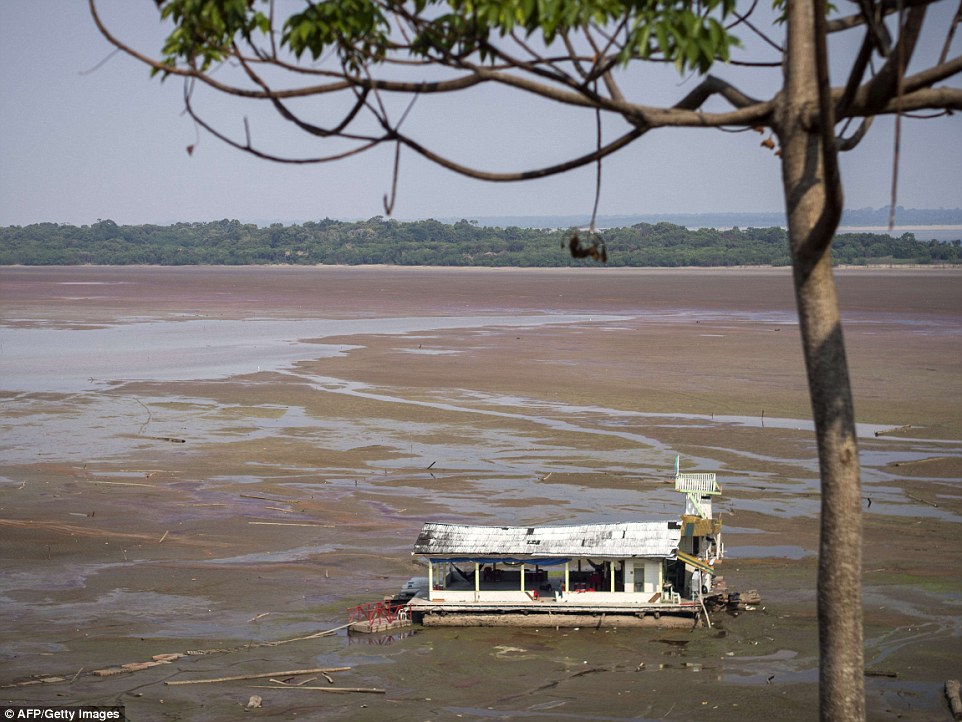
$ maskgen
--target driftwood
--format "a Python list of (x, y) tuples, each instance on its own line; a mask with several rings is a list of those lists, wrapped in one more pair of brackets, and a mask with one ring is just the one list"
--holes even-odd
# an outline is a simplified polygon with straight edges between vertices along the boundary
[(955, 720), (962, 720), (962, 699), (960, 699), (960, 682), (957, 680), (947, 680), (945, 684), (945, 695), (948, 701), (952, 713)]
[(385, 694), (386, 690), (378, 688), (350, 688), (334, 687), (312, 686), (284, 686), (284, 687), (268, 685), (252, 685), (251, 688), (258, 689), (276, 689), (295, 690), (310, 690), (327, 692), (332, 693), (362, 693)]
[(249, 521), (248, 524), (255, 525), (293, 526), (300, 527), (331, 528), (336, 528), (335, 525), (329, 524), (309, 523), (287, 522), (254, 521)]
[(318, 632), (305, 636), (276, 641), (259, 643), (252, 646), (259, 647), (271, 647), (298, 641), (308, 640), (332, 635), (338, 631), (352, 626), (355, 622), (351, 622), (331, 629)]
[(245, 675), (240, 675), (208, 679), (196, 680), (185, 680), (165, 681), (165, 685), (169, 686), (195, 684), (217, 683), (275, 677), (286, 677), (317, 673), (347, 671), (351, 667), (340, 667), (336, 668), (317, 668), (264, 673)]
[(108, 485), (133, 486), (140, 487), (153, 488), (157, 485), (134, 482), (124, 482), (110, 481), (99, 479), (80, 479), (85, 482)]
[(926, 504), (935, 508), (938, 508), (939, 505), (937, 503), (928, 501), (924, 499), (915, 496), (911, 494), (906, 493), (907, 497), (918, 502)]
[[(106, 677), (130, 673), (169, 663), (186, 656), (199, 656), (230, 653), (261, 647), (271, 647), (294, 642), (313, 639), (333, 635), (338, 631), (351, 626), (355, 623), (348, 623), (334, 628), (299, 637), (275, 641), (263, 642), (229, 648), (190, 650), (180, 653), (169, 653), (154, 655), (150, 661), (129, 663), (114, 667), (94, 670), (87, 674), (101, 677)], [(59, 675), (50, 675), (1, 684), (0, 689), (13, 688), (69, 682), (74, 682), (84, 669), (82, 668), (71, 678)], [(263, 676), (273, 676), (286, 673), (271, 673)], [(184, 684), (184, 682), (176, 682), (173, 684)], [(327, 671), (342, 671), (339, 669)]]
[(912, 429), (912, 425), (907, 425), (899, 427), (883, 430), (879, 430), (874, 432), (875, 437), (879, 437), (883, 435), (891, 434), (909, 430)]
[[(317, 676), (313, 676), (298, 682), (293, 682), (272, 678), (269, 679), (270, 682), (283, 686), (302, 686), (310, 683), (316, 680)], [(326, 674), (323, 676), (333, 685), (333, 680)]]
[(7, 683), (0, 685), (0, 688), (4, 689), (9, 688), (17, 688), (37, 685), (61, 683), (69, 680), (63, 676), (47, 676), (16, 682)]
[(94, 670), (90, 673), (100, 677), (105, 677), (134, 672), (173, 662), (186, 655), (179, 653), (155, 654), (150, 661), (129, 663), (116, 667)]
[(333, 628), (298, 637), (281, 640), (255, 643), (229, 648), (218, 648), (195, 650), (188, 650), (185, 654), (189, 656), (202, 656), (216, 654), (222, 654), (248, 650), (253, 648), (268, 647), (272, 647), (299, 641), (309, 640), (332, 635), (338, 631), (349, 627), (356, 623), (353, 622)]

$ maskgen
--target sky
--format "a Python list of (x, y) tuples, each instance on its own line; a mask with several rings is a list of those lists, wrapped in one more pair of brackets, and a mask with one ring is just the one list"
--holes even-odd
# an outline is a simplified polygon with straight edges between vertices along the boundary
[[(384, 215), (384, 197), (392, 188), (393, 149), (384, 148), (338, 163), (306, 166), (279, 165), (250, 157), (205, 134), (183, 111), (183, 85), (177, 78), (162, 82), (134, 59), (115, 53), (96, 28), (83, 0), (1, 0), (0, 5), (0, 226), (50, 222), (84, 225), (108, 218), (123, 224), (236, 219), (249, 222), (300, 222), (325, 218), (356, 219)], [(605, 161), (599, 211), (603, 215), (744, 212), (778, 212), (784, 209), (778, 161), (755, 133), (668, 129), (652, 132)], [(573, 111), (503, 88), (490, 88), (417, 102), (405, 124), (405, 130), (464, 161), (490, 170), (519, 170), (590, 152), (595, 144), (595, 120), (592, 112)], [(535, 182), (495, 184), (464, 178), (408, 153), (402, 153), (394, 216), (398, 219), (590, 214), (594, 203), (595, 167)], [(897, 204), (910, 208), (962, 208), (962, 116), (903, 123)], [(890, 202), (895, 123), (882, 117), (859, 147), (841, 158), (847, 208), (882, 207)], [(316, 155), (325, 150), (276, 118), (266, 105), (245, 103), (202, 91), (195, 100), (202, 112), (235, 137), (243, 137), (246, 116), (255, 141), (278, 153)], [(114, 33), (145, 53), (156, 54), (166, 34), (152, 0), (100, 0), (101, 16)], [(640, 102), (669, 105), (685, 95), (696, 82), (667, 68), (644, 69), (624, 79), (627, 97)], [(742, 69), (721, 66), (712, 71), (759, 96), (769, 96), (779, 80), (771, 70), (749, 76)], [(921, 55), (938, 53), (954, 4), (942, 1), (928, 23), (938, 33), (920, 42)], [(323, 117), (326, 107), (318, 101), (302, 106), (313, 117)], [(833, 40), (832, 55), (840, 62), (851, 49)], [(957, 34), (951, 55), (962, 53), (962, 34)], [(620, 125), (605, 123), (606, 138), (613, 138)]]

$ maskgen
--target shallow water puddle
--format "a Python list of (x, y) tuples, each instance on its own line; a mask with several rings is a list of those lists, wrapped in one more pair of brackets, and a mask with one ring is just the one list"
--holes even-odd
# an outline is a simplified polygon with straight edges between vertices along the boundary
[[(35, 392), (70, 392), (86, 390), (113, 383), (135, 381), (184, 381), (225, 378), (262, 371), (285, 369), (295, 362), (337, 356), (356, 346), (316, 343), (318, 339), (377, 334), (405, 335), (414, 332), (492, 327), (534, 327), (552, 324), (601, 323), (622, 319), (618, 316), (603, 316), (547, 314), (543, 315), (362, 318), (347, 320), (313, 319), (249, 319), (245, 320), (199, 319), (168, 321), (134, 322), (99, 328), (69, 329), (0, 326), (0, 383), (5, 390)], [(64, 348), (70, 348), (70, 365), (62, 363)]]
[(756, 546), (739, 544), (728, 547), (726, 551), (726, 558), (735, 559), (746, 559), (753, 558), (762, 559), (769, 558), (802, 559), (806, 557), (815, 556), (815, 552), (799, 546), (785, 545), (772, 545)]

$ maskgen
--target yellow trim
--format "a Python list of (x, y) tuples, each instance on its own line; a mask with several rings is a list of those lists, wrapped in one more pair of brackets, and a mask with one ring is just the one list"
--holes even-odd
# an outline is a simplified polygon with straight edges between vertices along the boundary
[(714, 568), (697, 557), (692, 556), (678, 550), (676, 553), (676, 558), (686, 564), (713, 575), (717, 574)]

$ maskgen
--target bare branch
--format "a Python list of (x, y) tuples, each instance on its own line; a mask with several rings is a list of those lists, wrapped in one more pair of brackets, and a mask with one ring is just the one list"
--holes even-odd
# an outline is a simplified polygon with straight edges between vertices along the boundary
[[(602, 180), (602, 157), (599, 156), (596, 162), (596, 181), (594, 201), (590, 224), (590, 230), (596, 231), (596, 221), (598, 208), (600, 200)], [(600, 151), (602, 144), (602, 129), (601, 112), (597, 108), (595, 112), (596, 128), (596, 149)]]
[(291, 112), (281, 100), (273, 95), (268, 85), (253, 69), (247, 61), (237, 54), (240, 64), (251, 80), (263, 90), (281, 117), (294, 124), (304, 132), (319, 137), (327, 137), (336, 136), (352, 140), (371, 140), (366, 136), (357, 136), (344, 133), (345, 129), (353, 122), (359, 112), (365, 106), (369, 88), (356, 89), (357, 100), (351, 110), (344, 116), (339, 124), (332, 128), (324, 128), (306, 122), (297, 115)]
[[(883, 57), (887, 57), (891, 51), (891, 37), (884, 20), (882, 6), (874, 4), (874, 0), (858, 0), (867, 28), (866, 39)], [(900, 16), (905, 3), (900, 6)]]
[(271, 56), (275, 61), (278, 57), (274, 28), (275, 6), (275, 0), (270, 0), (269, 9), (269, 24), (270, 30), (269, 34), (271, 49)]
[(569, 34), (566, 32), (560, 34), (561, 39), (570, 56), (573, 60), (573, 64), (576, 70), (582, 78), (586, 78), (589, 74), (584, 68), (571, 40)]
[[(593, 38), (589, 27), (585, 27), (583, 31), (595, 54), (594, 69), (591, 75), (591, 79), (599, 78), (603, 75), (608, 74), (616, 62), (615, 55), (611, 53), (612, 48), (616, 46), (616, 37), (622, 32), (626, 32), (627, 37), (627, 28), (630, 17), (629, 13), (626, 9), (624, 16), (614, 31), (606, 38), (607, 44), (603, 49), (599, 49)], [(601, 62), (606, 58), (609, 58), (605, 62)], [(624, 47), (620, 45), (619, 50)]]
[[(958, 56), (948, 61), (904, 78), (903, 85), (905, 96), (903, 101), (905, 110), (916, 110), (946, 108), (957, 109), (953, 88), (931, 88), (934, 84), (958, 74), (962, 72), (962, 56)], [(878, 105), (880, 99), (870, 95), (867, 85), (863, 85), (858, 91), (846, 113), (849, 117), (892, 113), (896, 110), (891, 95), (880, 100), (884, 104)]]
[[(884, 0), (878, 6), (882, 15), (885, 16), (895, 13), (901, 8), (919, 7), (928, 5), (941, 1), (939, 0)], [(841, 32), (865, 24), (865, 18), (861, 13), (834, 19), (828, 22), (827, 27), (827, 33), (832, 33)]]
[(387, 139), (384, 137), (376, 137), (349, 150), (339, 153), (324, 156), (291, 158), (279, 156), (259, 150), (248, 142), (241, 143), (232, 139), (212, 126), (194, 111), (190, 98), (190, 93), (185, 86), (184, 100), (186, 112), (197, 124), (219, 140), (232, 147), (259, 158), (283, 164), (302, 165), (325, 163), (339, 160), (363, 153), (377, 146)]
[[(640, 106), (629, 106), (625, 114), (626, 119), (634, 123), (635, 127), (615, 140), (591, 153), (555, 165), (527, 171), (500, 173), (482, 171), (453, 161), (434, 152), (410, 138), (399, 134), (398, 139), (424, 157), (448, 169), (471, 178), (495, 182), (512, 182), (547, 177), (569, 171), (597, 161), (625, 147), (651, 129), (658, 127), (717, 127), (733, 125), (751, 126), (769, 123), (774, 105), (772, 101), (766, 102), (753, 101), (729, 84), (712, 77), (708, 76), (702, 84), (672, 108), (644, 108)], [(735, 111), (710, 114), (695, 110), (709, 97), (719, 93), (737, 107)]]
[[(907, 51), (906, 44), (902, 42), (907, 32), (904, 10), (899, 10), (899, 22), (900, 34), (896, 49), (894, 60), (896, 64), (896, 104), (897, 108), (894, 129), (894, 144), (892, 166), (892, 176), (889, 209), (889, 230), (894, 229), (897, 202), (898, 174), (900, 163), (902, 117), (903, 113), (904, 79), (905, 69), (909, 59), (905, 56), (906, 52), (911, 53), (911, 47)], [(921, 19), (919, 25), (919, 33), (921, 29)], [(910, 44), (915, 45), (910, 39)]]
[(383, 202), (385, 213), (388, 217), (392, 215), (397, 196), (397, 190), (399, 171), (399, 167), (401, 147), (401, 142), (396, 143), (390, 198), (387, 193), (383, 197)]
[[(339, 72), (314, 69), (310, 74), (336, 79), (330, 83), (278, 90), (274, 89), (269, 91), (249, 89), (221, 83), (208, 74), (193, 68), (187, 68), (165, 64), (143, 54), (117, 39), (105, 26), (97, 13), (96, 0), (88, 0), (92, 16), (102, 35), (112, 44), (125, 53), (160, 73), (195, 79), (225, 94), (254, 99), (287, 99), (308, 97), (346, 90), (356, 86), (367, 87), (369, 82), (360, 77), (350, 76), (344, 71)], [(421, 81), (407, 82), (376, 80), (369, 89), (407, 93), (437, 93), (461, 90), (477, 85), (485, 80), (471, 75), (464, 76), (444, 81)], [(304, 72), (303, 68), (280, 61), (270, 61), (273, 65), (286, 70), (297, 70)]]
[(755, 26), (749, 19), (756, 9), (759, 0), (753, 0), (753, 3), (746, 13), (740, 15), (737, 11), (733, 11), (733, 15), (736, 17), (736, 21), (732, 22), (726, 29), (731, 29), (741, 24), (745, 25), (756, 35), (767, 44), (780, 53), (784, 53), (784, 48)]
[(850, 136), (837, 139), (837, 148), (839, 152), (845, 152), (854, 149), (862, 140), (873, 123), (874, 117), (870, 116), (863, 119), (855, 133)]
[[(247, 57), (235, 46), (233, 54), (253, 86), (240, 87), (221, 82), (193, 67), (172, 67), (146, 57), (114, 38), (97, 16), (95, 0), (88, 0), (97, 27), (114, 46), (158, 71), (193, 79), (226, 94), (270, 101), (282, 118), (315, 137), (338, 137), (358, 144), (343, 153), (300, 159), (282, 158), (255, 148), (249, 137), (244, 141), (234, 141), (199, 117), (187, 100), (187, 111), (198, 125), (230, 145), (251, 154), (282, 163), (323, 163), (361, 153), (380, 143), (391, 142), (408, 147), (428, 159), (461, 174), (480, 179), (504, 182), (546, 177), (597, 162), (632, 142), (652, 128), (667, 127), (741, 128), (770, 125), (777, 97), (766, 102), (749, 96), (727, 82), (710, 75), (672, 107), (651, 107), (627, 101), (611, 73), (620, 42), (616, 40), (625, 22), (613, 31), (597, 28), (607, 44), (602, 47), (595, 41), (593, 28), (582, 28), (594, 55), (579, 56), (571, 37), (561, 35), (568, 53), (554, 58), (538, 53), (518, 37), (513, 40), (529, 57), (520, 58), (495, 45), (488, 46), (495, 63), (480, 65), (462, 56), (429, 57), (416, 62), (390, 59), (392, 63), (419, 65), (437, 63), (459, 73), (456, 77), (437, 81), (380, 79), (347, 71), (300, 67), (278, 57), (272, 29), (270, 47), (261, 50), (251, 45), (256, 57)], [(485, 83), (495, 83), (522, 90), (548, 100), (620, 116), (633, 127), (620, 137), (581, 156), (538, 169), (499, 173), (472, 168), (437, 154), (391, 124), (379, 93), (446, 93), (465, 89)], [(889, 78), (899, 77), (889, 63), (869, 82), (858, 88), (867, 60), (854, 70), (845, 89), (831, 91), (840, 118), (895, 112)], [(962, 58), (956, 58), (904, 79), (902, 107), (906, 112), (934, 107), (956, 109), (960, 90), (929, 90), (931, 84), (962, 71)], [(347, 91), (356, 98), (337, 124), (326, 128), (307, 121), (288, 106), (286, 100)], [(257, 63), (325, 78), (328, 82), (283, 89), (272, 89), (255, 68)], [(930, 0), (903, 0), (915, 9), (899, 40), (908, 55), (914, 47), (922, 17), (918, 10)], [(363, 108), (370, 111), (384, 132), (372, 134), (346, 132)], [(832, 146), (844, 151), (856, 145), (872, 122), (868, 120), (850, 137), (834, 141)], [(700, 109), (713, 96), (721, 96), (734, 108), (730, 111), (709, 113)], [(422, 21), (416, 17), (400, 18), (416, 31)], [(604, 81), (607, 97), (599, 94), (594, 80)], [(886, 0), (879, 6), (886, 14), (895, 0)], [(749, 24), (747, 12), (738, 22)], [(780, 45), (769, 43), (781, 53)]]
[(815, 62), (817, 77), (818, 108), (820, 120), (821, 149), (825, 191), (825, 206), (813, 228), (811, 238), (824, 239), (829, 245), (839, 222), (843, 208), (843, 197), (841, 176), (838, 164), (836, 141), (834, 134), (834, 107), (829, 76), (826, 23), (826, 0), (816, 0), (813, 5), (814, 9)]
[(836, 117), (843, 117), (851, 103), (860, 85), (871, 56), (872, 48), (871, 32), (867, 32), (864, 38), (858, 54), (854, 61), (843, 93), (835, 108)]
[[(939, 88), (926, 88), (904, 95), (901, 102), (901, 109), (905, 111), (928, 110), (936, 108), (941, 109), (962, 111), (962, 89), (958, 88), (943, 87)], [(879, 114), (894, 114), (900, 110), (897, 102), (894, 98), (885, 106), (879, 110)]]
[(904, 87), (906, 92), (910, 92), (934, 85), (935, 83), (946, 79), (957, 74), (962, 73), (962, 54), (936, 66), (927, 69), (918, 73), (908, 76), (904, 80)]
[(693, 91), (674, 107), (692, 109), (700, 107), (711, 95), (717, 94), (723, 97), (736, 108), (746, 108), (761, 105), (762, 101), (747, 96), (729, 83), (709, 74)]
[(645, 133), (648, 129), (636, 127), (612, 142), (593, 152), (559, 164), (529, 171), (503, 173), (485, 172), (455, 162), (437, 154), (410, 138), (401, 135), (397, 136), (400, 141), (426, 158), (441, 166), (465, 176), (481, 180), (496, 182), (511, 182), (543, 178), (562, 173), (587, 165), (607, 156), (625, 147)]
[(947, 31), (942, 51), (940, 55), (939, 62), (940, 64), (945, 62), (958, 25), (962, 22), (962, 2), (961, 0), (959, 6)]
[(866, 84), (869, 95), (880, 100), (884, 98), (896, 95), (904, 76), (904, 70), (908, 65), (914, 52), (919, 35), (923, 25), (926, 12), (926, 5), (909, 8), (903, 24), (900, 14), (900, 32), (895, 48), (875, 77)]

